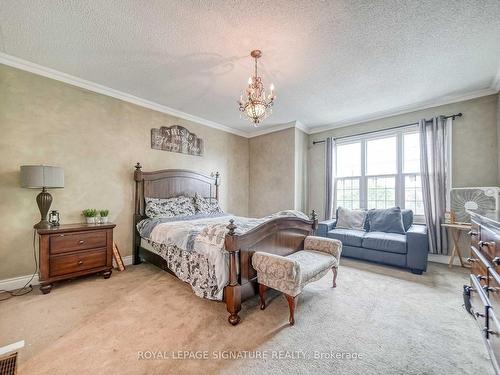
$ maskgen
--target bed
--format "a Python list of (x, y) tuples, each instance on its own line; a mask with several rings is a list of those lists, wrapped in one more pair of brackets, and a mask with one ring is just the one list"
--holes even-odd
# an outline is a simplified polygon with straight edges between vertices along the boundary
[[(174, 228), (182, 234), (179, 228), (185, 227), (197, 227), (205, 221), (212, 223), (212, 228), (218, 228), (222, 239), (223, 268), (222, 272), (227, 278), (222, 286), (221, 298), (211, 298), (205, 295), (198, 295), (212, 299), (220, 299), (225, 302), (229, 315), (228, 320), (230, 324), (237, 325), (240, 321), (241, 302), (257, 294), (256, 272), (251, 265), (252, 254), (256, 251), (263, 251), (274, 254), (287, 255), (302, 249), (305, 237), (314, 233), (318, 222), (314, 210), (310, 218), (281, 214), (261, 219), (242, 218), (224, 214), (211, 218), (186, 218), (180, 221), (168, 220), (152, 230), (160, 233), (162, 229)], [(150, 238), (143, 238), (139, 229), (149, 219), (145, 214), (145, 198), (169, 198), (181, 196), (193, 197), (197, 194), (207, 198), (219, 199), (220, 173), (209, 176), (189, 170), (171, 169), (146, 172), (142, 170), (142, 166), (138, 162), (134, 170), (135, 189), (133, 263), (138, 264), (145, 260), (171, 273), (182, 280), (182, 272), (175, 268), (180, 262), (174, 262), (165, 255), (165, 248)], [(170, 257), (185, 254), (180, 246), (170, 251)], [(242, 230), (241, 226), (247, 226), (247, 230)], [(199, 269), (204, 267), (193, 267), (193, 262), (191, 268)]]

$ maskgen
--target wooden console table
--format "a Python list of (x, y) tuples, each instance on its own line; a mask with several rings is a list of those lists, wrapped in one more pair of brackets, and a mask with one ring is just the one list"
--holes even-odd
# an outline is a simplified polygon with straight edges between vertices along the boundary
[(441, 226), (448, 229), (449, 233), (450, 233), (453, 241), (453, 247), (452, 252), (449, 263), (449, 267), (452, 267), (455, 256), (458, 256), (460, 263), (462, 267), (468, 267), (464, 263), (462, 255), (460, 251), (460, 240), (462, 232), (465, 231), (469, 232), (471, 229), (471, 225), (469, 224), (449, 223), (440, 224)]

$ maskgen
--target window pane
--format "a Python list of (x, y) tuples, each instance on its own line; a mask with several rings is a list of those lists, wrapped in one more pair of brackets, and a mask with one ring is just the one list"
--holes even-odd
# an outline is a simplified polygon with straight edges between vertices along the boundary
[(404, 134), (403, 139), (403, 173), (420, 173), (420, 154), (419, 133), (412, 133), (410, 134)]
[(335, 191), (336, 201), (336, 207), (343, 207), (351, 209), (355, 209), (360, 208), (359, 189), (359, 178), (343, 178), (336, 180), (336, 187)]
[(367, 191), (368, 198), (367, 205), (367, 209), (376, 208), (389, 208), (395, 206), (395, 182), (396, 180), (394, 176), (388, 177), (369, 177), (367, 183), (368, 186)]
[(397, 158), (396, 137), (387, 137), (389, 138), (384, 138), (372, 140), (366, 142), (367, 154), (366, 158), (367, 168), (366, 175), (374, 175), (395, 174), (397, 169)]
[(351, 143), (353, 144), (338, 145), (336, 153), (337, 160), (336, 161), (336, 174), (338, 177), (359, 176), (361, 175), (361, 143)]
[(421, 179), (419, 175), (406, 175), (405, 178), (405, 208), (413, 211), (415, 215), (424, 215)]

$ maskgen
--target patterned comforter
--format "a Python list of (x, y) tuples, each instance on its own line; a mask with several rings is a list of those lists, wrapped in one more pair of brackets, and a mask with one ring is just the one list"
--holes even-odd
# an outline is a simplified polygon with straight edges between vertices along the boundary
[(196, 215), (189, 217), (162, 219), (146, 219), (137, 224), (140, 235), (151, 244), (154, 252), (166, 260), (169, 267), (180, 279), (190, 284), (196, 295), (205, 298), (217, 300), (223, 300), (223, 288), (228, 284), (229, 270), (229, 254), (225, 249), (225, 237), (229, 220), (233, 219), (236, 226), (236, 234), (242, 234), (276, 217), (291, 216), (308, 219), (306, 215), (298, 211), (288, 210), (279, 212), (263, 218), (248, 218), (222, 214), (214, 216), (201, 216)]

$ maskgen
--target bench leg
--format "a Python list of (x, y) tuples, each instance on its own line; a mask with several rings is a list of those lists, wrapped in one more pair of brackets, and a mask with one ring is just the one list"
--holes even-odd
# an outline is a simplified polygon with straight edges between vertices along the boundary
[(333, 283), (332, 287), (335, 288), (336, 286), (336, 281), (338, 270), (336, 266), (334, 267), (332, 267), (333, 277)]
[(266, 308), (265, 297), (265, 293), (268, 288), (268, 287), (264, 285), (259, 283), (259, 287), (260, 305), (260, 309), (263, 310)]
[(284, 294), (287, 300), (289, 307), (290, 314), (289, 319), (289, 323), (290, 325), (294, 325), (295, 321), (294, 318), (294, 314), (296, 303), (297, 296), (293, 297), (287, 294)]

